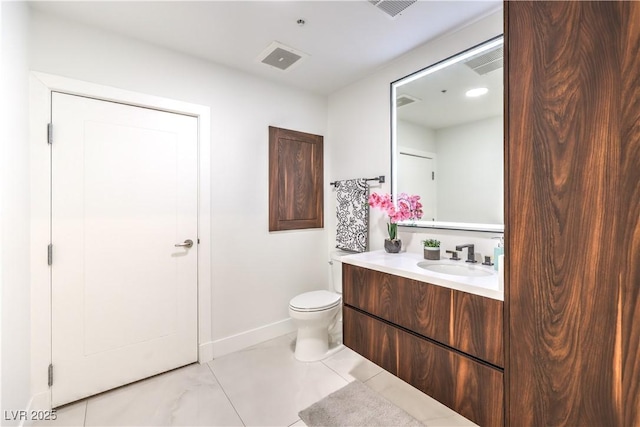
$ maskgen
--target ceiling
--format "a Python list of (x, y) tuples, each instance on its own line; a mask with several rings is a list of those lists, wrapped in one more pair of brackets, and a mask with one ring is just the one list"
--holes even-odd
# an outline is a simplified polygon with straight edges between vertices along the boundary
[[(441, 1), (419, 0), (393, 19), (366, 0), (328, 1), (237, 1), (62, 1), (29, 2), (32, 9), (114, 32), (250, 73), (273, 81), (323, 94), (331, 93), (366, 76), (395, 58), (436, 37), (502, 8), (502, 1)], [(257, 58), (274, 40), (310, 56), (286, 72), (261, 63)], [(301, 26), (297, 22), (300, 18), (306, 22)]]
[[(432, 73), (397, 87), (397, 96), (408, 95), (418, 101), (397, 108), (397, 115), (398, 119), (436, 130), (484, 119), (503, 115), (503, 76), (502, 55), (500, 55), (499, 68), (483, 74), (479, 74), (471, 69), (465, 61), (458, 62)], [(488, 93), (478, 97), (470, 98), (464, 95), (468, 90), (481, 87), (488, 88)], [(497, 51), (499, 47), (491, 50)]]

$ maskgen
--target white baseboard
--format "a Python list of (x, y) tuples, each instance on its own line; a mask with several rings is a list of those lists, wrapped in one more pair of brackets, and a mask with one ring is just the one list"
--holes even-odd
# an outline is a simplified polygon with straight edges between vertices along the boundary
[(214, 352), (213, 349), (215, 344), (211, 341), (205, 343), (199, 344), (198, 351), (198, 363), (202, 364), (207, 362), (213, 360), (214, 356)]
[(280, 336), (296, 331), (292, 319), (288, 318), (283, 320), (227, 337), (205, 344), (206, 346), (210, 346), (212, 350), (207, 350), (207, 352), (211, 351), (214, 359), (243, 349)]
[[(26, 410), (26, 414), (31, 414), (31, 411), (47, 411), (51, 410), (50, 399), (50, 391), (46, 391), (35, 394), (31, 397), (28, 403)], [(27, 420), (22, 419), (20, 422), (19, 427), (28, 427), (34, 425), (34, 420), (29, 420), (27, 416)]]

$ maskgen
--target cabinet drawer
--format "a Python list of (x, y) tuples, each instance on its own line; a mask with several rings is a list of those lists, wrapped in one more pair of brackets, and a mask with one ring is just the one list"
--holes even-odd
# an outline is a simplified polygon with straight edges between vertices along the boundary
[(344, 343), (355, 351), (474, 422), (482, 426), (503, 426), (503, 372), (400, 329), (345, 306), (344, 311)]
[(343, 309), (343, 343), (347, 346), (391, 373), (397, 376), (399, 367), (398, 348), (398, 329), (345, 306)]
[(343, 295), (344, 303), (360, 309), (381, 318), (443, 343), (450, 344), (450, 331), (449, 324), (451, 309), (451, 289), (437, 286), (364, 268), (343, 264)]
[(503, 328), (503, 302), (459, 291), (452, 290), (451, 339), (451, 346), (461, 351), (500, 367), (504, 367)]
[(500, 367), (504, 367), (503, 330), (503, 302), (443, 287), (347, 264), (343, 264), (343, 299), (345, 304), (359, 309), (397, 325)]

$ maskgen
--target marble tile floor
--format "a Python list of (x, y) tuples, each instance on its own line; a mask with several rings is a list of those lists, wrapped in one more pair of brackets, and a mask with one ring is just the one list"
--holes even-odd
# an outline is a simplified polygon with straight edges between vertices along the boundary
[(298, 412), (356, 379), (363, 382), (428, 426), (476, 426), (472, 422), (434, 400), (347, 348), (338, 351), (323, 361), (307, 363), (297, 361), (293, 356), (296, 334), (289, 334), (214, 360), (206, 364), (194, 364), (92, 397), (58, 409), (56, 421), (36, 422), (35, 426), (257, 426), (306, 426), (298, 417)]

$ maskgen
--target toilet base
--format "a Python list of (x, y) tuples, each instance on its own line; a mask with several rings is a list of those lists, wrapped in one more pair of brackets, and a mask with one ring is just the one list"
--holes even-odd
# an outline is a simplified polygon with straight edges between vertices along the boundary
[[(330, 334), (340, 323), (342, 308), (339, 295), (325, 291), (317, 291), (324, 293), (325, 300), (328, 295), (332, 305), (325, 309), (306, 311), (296, 309), (297, 306), (290, 303), (289, 310), (289, 314), (293, 322), (297, 329), (297, 337), (295, 345), (295, 358), (300, 361), (307, 362), (317, 361), (326, 358), (330, 348), (329, 344), (330, 338)], [(292, 300), (299, 299), (315, 292), (306, 294), (302, 294)], [(301, 303), (306, 303), (298, 300), (296, 304)]]
[(302, 327), (298, 329), (295, 347), (295, 358), (300, 361), (307, 362), (317, 361), (325, 358), (329, 348), (328, 332), (326, 327), (314, 328)]
[(326, 330), (324, 333), (324, 339), (314, 336), (307, 336), (298, 329), (298, 335), (296, 339), (294, 356), (298, 361), (305, 362), (313, 362), (322, 360), (334, 354), (344, 348), (344, 346), (341, 339), (337, 341), (332, 339), (330, 340)]
[(329, 310), (325, 311), (301, 313), (290, 310), (290, 314), (297, 328), (297, 336), (295, 346), (295, 358), (300, 361), (307, 362), (317, 361), (326, 358), (331, 349), (329, 343), (335, 341), (330, 334), (339, 323), (338, 321), (341, 308), (339, 305)]

